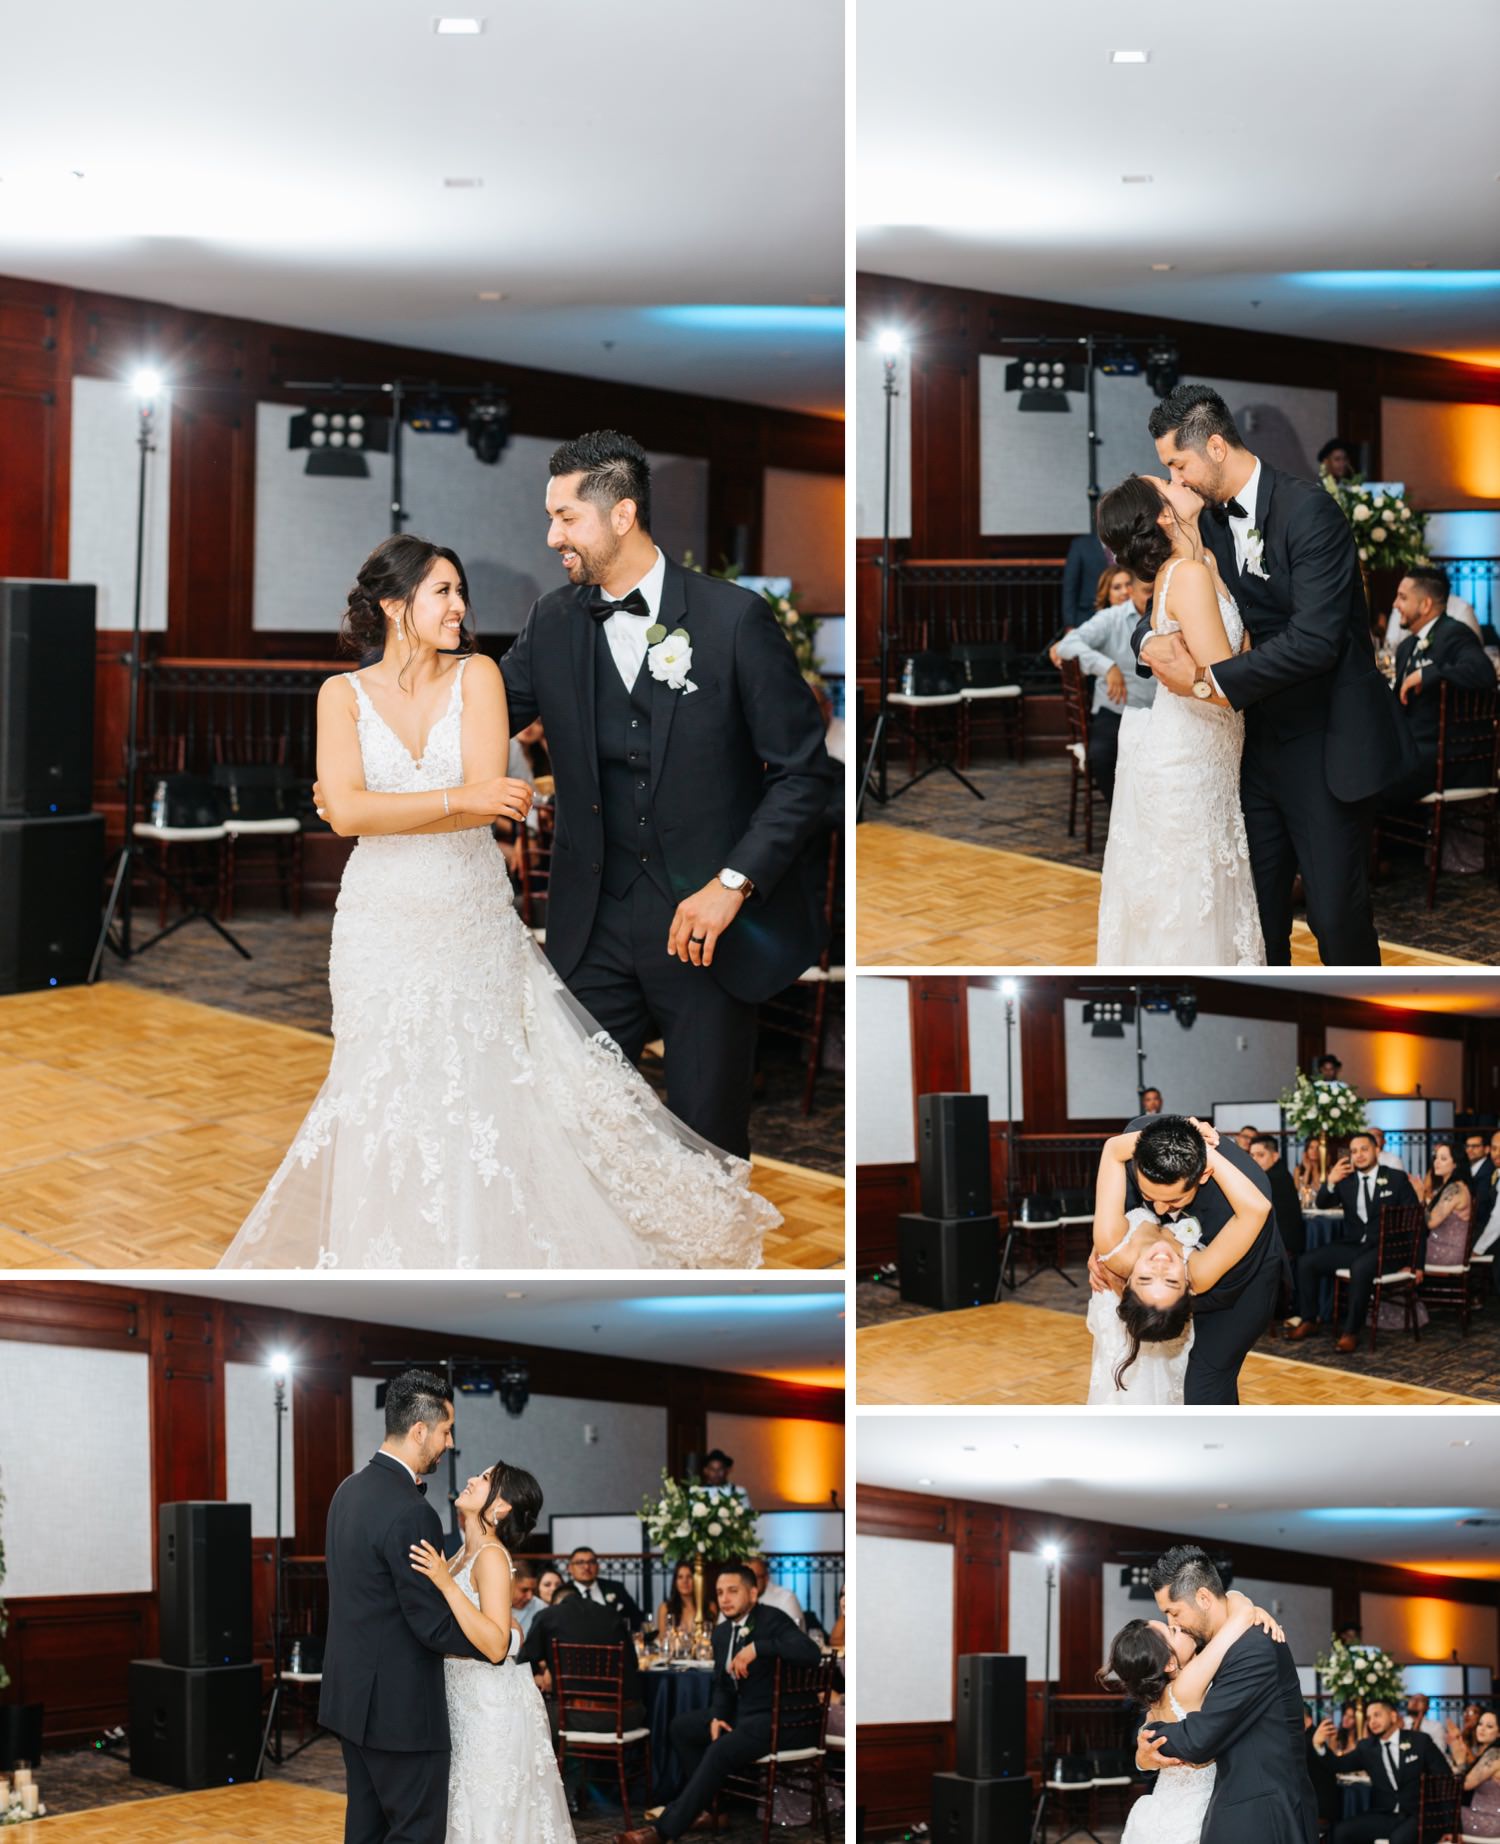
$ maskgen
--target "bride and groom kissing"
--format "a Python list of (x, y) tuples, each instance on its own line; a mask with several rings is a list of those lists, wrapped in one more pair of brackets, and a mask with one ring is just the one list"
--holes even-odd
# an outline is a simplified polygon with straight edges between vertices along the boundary
[(1227, 1592), (1212, 1559), (1197, 1545), (1181, 1545), (1168, 1550), (1156, 1563), (1149, 1579), (1162, 1619), (1129, 1621), (1114, 1637), (1099, 1684), (1129, 1697), (1149, 1718), (1138, 1736), (1137, 1766), (1158, 1776), (1151, 1794), (1132, 1805), (1121, 1844), (1315, 1844), (1319, 1832), (1316, 1798), (1307, 1772), (1303, 1704), (1297, 1671), (1282, 1631), (1273, 1618), (1236, 1591)]
[(1417, 766), (1416, 746), (1377, 667), (1354, 537), (1335, 501), (1317, 482), (1282, 472), (1248, 450), (1222, 397), (1206, 385), (1180, 384), (1154, 407), (1148, 427), (1169, 477), (1132, 476), (1099, 500), (1098, 535), (1120, 565), (1152, 587), (1152, 604), (1133, 634), (1138, 673), (1159, 681), (1153, 703), (1124, 711), (1102, 882), (1096, 959), (1100, 965), (1290, 965), (1294, 882), (1301, 875), (1309, 925), (1325, 965), (1380, 964), (1368, 878), (1374, 798)]
[(1088, 1324), (1093, 1342), (1088, 1404), (1238, 1404), (1238, 1375), (1245, 1358), (1274, 1315), (1285, 1260), (1266, 1175), (1246, 1153), (1211, 1126), (1189, 1116), (1143, 1114), (1104, 1144), (1096, 1180)]
[[(327, 678), (318, 697), (316, 806), (335, 832), (358, 840), (343, 873), (330, 950), (334, 1051), (328, 1076), (282, 1163), (220, 1265), (267, 1267), (756, 1267), (777, 1212), (749, 1189), (749, 1126), (758, 1008), (818, 958), (822, 891), (812, 852), (837, 786), (817, 703), (765, 598), (680, 567), (652, 538), (651, 471), (644, 449), (627, 435), (599, 430), (553, 453), (545, 495), (548, 542), (569, 581), (539, 598), (499, 666), (475, 649), (467, 577), (455, 551), (409, 533), (386, 538), (365, 562), (349, 592), (341, 639), (360, 667)], [(534, 790), (507, 773), (509, 738), (541, 719), (555, 778), (545, 959), (516, 912), (508, 871), (490, 833), (496, 817), (526, 826)], [(655, 1037), (665, 1044), (666, 1107), (634, 1067)]]

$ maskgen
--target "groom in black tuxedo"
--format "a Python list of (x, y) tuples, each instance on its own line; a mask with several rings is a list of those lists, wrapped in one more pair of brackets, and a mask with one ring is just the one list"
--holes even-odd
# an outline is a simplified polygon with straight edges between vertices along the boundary
[(319, 1724), (341, 1738), (347, 1786), (344, 1844), (444, 1844), (451, 1745), (442, 1657), (482, 1658), (431, 1584), (410, 1566), (410, 1549), (424, 1540), (443, 1550), (444, 1534), (423, 1482), (452, 1445), (454, 1410), (447, 1384), (427, 1373), (409, 1370), (388, 1383), (385, 1406), (386, 1440), (367, 1466), (341, 1483), (329, 1507), (325, 1550), (329, 1595), (329, 1622), (319, 1706)]
[(1162, 463), (1208, 505), (1200, 530), (1251, 636), (1252, 648), (1209, 669), (1195, 666), (1180, 635), (1152, 635), (1145, 620), (1134, 635), (1138, 659), (1169, 693), (1207, 698), (1247, 714), (1240, 793), (1268, 963), (1289, 965), (1294, 879), (1302, 874), (1309, 923), (1325, 965), (1379, 965), (1379, 951), (1367, 878), (1374, 797), (1415, 767), (1415, 752), (1375, 658), (1355, 542), (1338, 504), (1319, 484), (1275, 469), (1246, 449), (1224, 400), (1206, 385), (1181, 384), (1154, 406), (1148, 425)]
[(556, 832), (549, 897), (547, 952), (569, 989), (634, 1062), (658, 1030), (665, 1042), (668, 1106), (691, 1128), (727, 1152), (747, 1157), (757, 1008), (814, 963), (821, 948), (820, 892), (808, 849), (821, 827), (835, 780), (818, 707), (765, 600), (736, 585), (686, 571), (658, 549), (651, 534), (650, 469), (638, 442), (604, 430), (562, 445), (550, 460), (548, 545), (560, 556), (570, 584), (540, 597), (502, 663), (512, 734), (541, 717), (556, 778)]
[[(1316, 1799), (1306, 1768), (1302, 1694), (1290, 1648), (1254, 1626), (1230, 1647), (1200, 1709), (1179, 1722), (1149, 1726), (1140, 1732), (1137, 1763), (1145, 1772), (1176, 1764), (1216, 1762), (1215, 1781), (1200, 1844), (1315, 1844), (1318, 1830)], [(1194, 1638), (1200, 1650), (1220, 1629), (1228, 1615), (1227, 1593), (1215, 1565), (1203, 1549), (1185, 1544), (1169, 1550), (1155, 1565), (1150, 1582), (1164, 1617)]]
[[(1273, 1316), (1280, 1283), (1282, 1254), (1266, 1173), (1230, 1139), (1220, 1137), (1217, 1151), (1254, 1181), (1267, 1200), (1265, 1222), (1249, 1251), (1206, 1293), (1194, 1299), (1194, 1331), (1184, 1386), (1185, 1404), (1238, 1404), (1238, 1377), (1243, 1361)], [(1199, 1130), (1187, 1117), (1159, 1114), (1137, 1117), (1122, 1130), (1141, 1135), (1127, 1170), (1126, 1211), (1145, 1203), (1166, 1223), (1188, 1215), (1198, 1220), (1204, 1243), (1212, 1242), (1234, 1213), (1222, 1189), (1207, 1173), (1207, 1147)]]

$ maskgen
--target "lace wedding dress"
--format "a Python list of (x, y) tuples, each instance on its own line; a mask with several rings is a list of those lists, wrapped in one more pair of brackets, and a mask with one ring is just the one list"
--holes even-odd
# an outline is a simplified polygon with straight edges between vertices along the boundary
[[(1182, 1334), (1175, 1340), (1142, 1344), (1119, 1389), (1114, 1384), (1114, 1371), (1128, 1353), (1129, 1340), (1118, 1314), (1118, 1296), (1111, 1290), (1091, 1293), (1086, 1322), (1094, 1342), (1087, 1402), (1091, 1405), (1163, 1406), (1184, 1404), (1185, 1377), (1194, 1333), (1191, 1318)], [(1161, 1223), (1153, 1210), (1140, 1205), (1126, 1214), (1127, 1230), (1117, 1249), (1143, 1221), (1156, 1223), (1164, 1235), (1172, 1235), (1186, 1254), (1201, 1244), (1201, 1227), (1195, 1219), (1186, 1216), (1173, 1223)]]
[[(1210, 1763), (1200, 1766), (1165, 1767), (1159, 1771), (1154, 1791), (1131, 1806), (1120, 1844), (1199, 1844), (1214, 1786), (1216, 1768)], [(1187, 1715), (1168, 1688), (1167, 1695), (1174, 1719), (1181, 1722)]]
[[(515, 911), (506, 866), (488, 828), (425, 836), (373, 835), (360, 838), (343, 874), (329, 955), (335, 1048), (329, 1073), (282, 1164), (219, 1264), (224, 1267), (505, 1268), (758, 1268), (763, 1234), (782, 1220), (772, 1206), (749, 1190), (749, 1164), (716, 1149), (677, 1120), (555, 975)], [(392, 794), (461, 785), (462, 662), (447, 707), (418, 762), (376, 711), (358, 673), (351, 675), (366, 788)]]
[[(1265, 965), (1265, 952), (1250, 865), (1239, 787), (1244, 715), (1209, 702), (1159, 689), (1151, 706), (1127, 708), (1121, 718), (1116, 776), (1102, 876), (1096, 955), (1098, 965)], [(1218, 589), (1218, 604), (1231, 648), (1238, 650), (1245, 630), (1234, 599)], [(1167, 589), (1179, 558), (1172, 561), (1162, 577), (1152, 628), (1159, 633), (1180, 632), (1179, 624), (1165, 615)]]
[[(552, 1746), (546, 1709), (529, 1666), (518, 1665), (514, 1656), (519, 1636), (512, 1632), (512, 1656), (498, 1666), (475, 1658), (444, 1658), (444, 1669), (451, 1744), (446, 1844), (570, 1844), (575, 1835)], [(471, 1579), (474, 1557), (453, 1578), (476, 1607), (480, 1599)]]

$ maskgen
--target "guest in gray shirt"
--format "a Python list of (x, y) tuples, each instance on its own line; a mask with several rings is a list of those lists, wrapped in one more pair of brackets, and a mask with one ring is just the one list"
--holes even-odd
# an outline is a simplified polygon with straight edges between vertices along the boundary
[(1097, 786), (1107, 799), (1112, 796), (1118, 749), (1120, 718), (1126, 706), (1149, 706), (1155, 696), (1156, 680), (1137, 677), (1130, 640), (1138, 620), (1150, 608), (1151, 588), (1123, 569), (1113, 569), (1100, 579), (1101, 594), (1109, 599), (1085, 622), (1065, 634), (1049, 651), (1054, 665), (1068, 658), (1077, 659), (1083, 673), (1096, 681), (1089, 725), (1088, 768)]

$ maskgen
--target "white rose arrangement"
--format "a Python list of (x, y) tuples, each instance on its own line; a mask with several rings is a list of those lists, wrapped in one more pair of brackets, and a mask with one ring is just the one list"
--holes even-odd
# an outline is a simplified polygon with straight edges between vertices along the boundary
[(697, 1482), (674, 1480), (663, 1470), (659, 1497), (645, 1499), (640, 1513), (653, 1549), (658, 1550), (671, 1562), (702, 1556), (709, 1561), (739, 1561), (759, 1551), (757, 1517), (742, 1486), (710, 1487)]

